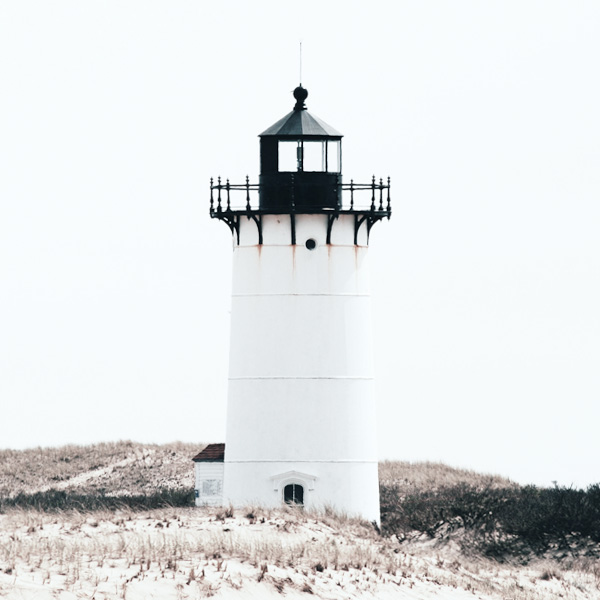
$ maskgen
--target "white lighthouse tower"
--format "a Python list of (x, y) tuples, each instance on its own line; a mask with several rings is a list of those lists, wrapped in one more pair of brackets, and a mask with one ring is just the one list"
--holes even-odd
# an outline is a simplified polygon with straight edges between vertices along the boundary
[(287, 502), (314, 508), (329, 508), (379, 522), (379, 499), (375, 404), (372, 385), (373, 374), (368, 263), (369, 233), (375, 221), (390, 217), (389, 181), (343, 184), (341, 170), (341, 134), (306, 110), (307, 91), (301, 85), (294, 91), (295, 109), (260, 135), (261, 169), (259, 184), (211, 183), (211, 217), (225, 221), (233, 235), (233, 273), (229, 380), (222, 502), (239, 506), (251, 504), (277, 506)]

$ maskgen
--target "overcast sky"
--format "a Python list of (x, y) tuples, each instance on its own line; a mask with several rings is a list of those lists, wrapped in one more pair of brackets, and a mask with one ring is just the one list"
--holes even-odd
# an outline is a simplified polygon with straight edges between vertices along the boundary
[(393, 217), (372, 229), (370, 250), (381, 458), (436, 461), (508, 476), (523, 483), (581, 485), (600, 481), (600, 77), (600, 3), (593, 1), (264, 1), (5, 1), (0, 3), (0, 447), (18, 448), (127, 439), (151, 442), (224, 440), (232, 255), (229, 229), (208, 217), (209, 178), (221, 175), (237, 182), (258, 177), (258, 134), (293, 108), (292, 90), (299, 82), (298, 44), (303, 41), (303, 77), (308, 109), (344, 134), (344, 178), (367, 182), (372, 175), (392, 178)]

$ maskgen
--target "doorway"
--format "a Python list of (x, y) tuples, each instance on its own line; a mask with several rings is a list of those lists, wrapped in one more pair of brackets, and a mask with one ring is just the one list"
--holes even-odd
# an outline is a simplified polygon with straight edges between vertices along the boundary
[(292, 483), (285, 486), (284, 491), (284, 502), (289, 505), (304, 506), (303, 496), (304, 492), (302, 485), (294, 483)]

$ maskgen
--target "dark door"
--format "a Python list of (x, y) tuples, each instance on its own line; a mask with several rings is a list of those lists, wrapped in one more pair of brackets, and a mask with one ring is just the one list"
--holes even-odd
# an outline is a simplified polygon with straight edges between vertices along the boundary
[(293, 504), (303, 506), (303, 486), (299, 484), (292, 483), (285, 486), (284, 491), (284, 502), (288, 504)]

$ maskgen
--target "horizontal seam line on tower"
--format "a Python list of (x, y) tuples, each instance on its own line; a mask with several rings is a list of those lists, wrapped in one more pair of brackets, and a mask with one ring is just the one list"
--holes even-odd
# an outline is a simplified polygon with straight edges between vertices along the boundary
[(354, 460), (350, 459), (346, 460), (336, 460), (314, 459), (302, 459), (298, 460), (290, 459), (248, 459), (244, 460), (225, 460), (226, 463), (355, 463), (378, 464), (379, 460)]
[(232, 297), (251, 297), (274, 296), (299, 296), (332, 297), (370, 297), (370, 293), (362, 293), (358, 294), (350, 293), (292, 293), (283, 292), (279, 293), (245, 293), (247, 294), (238, 293), (232, 294)]
[(374, 380), (372, 376), (321, 376), (244, 376), (240, 377), (229, 377), (228, 380), (267, 380), (271, 379), (284, 380), (290, 380), (294, 379), (303, 380)]

